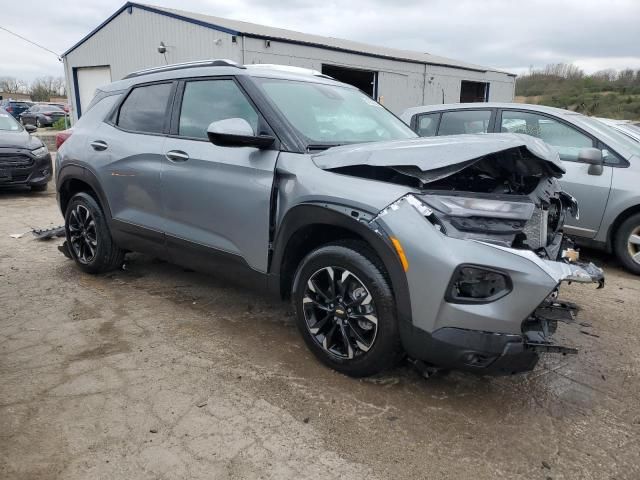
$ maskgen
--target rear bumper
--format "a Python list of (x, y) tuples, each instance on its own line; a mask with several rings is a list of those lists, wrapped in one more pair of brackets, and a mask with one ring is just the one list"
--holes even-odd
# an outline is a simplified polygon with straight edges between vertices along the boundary
[(52, 160), (50, 154), (39, 158), (28, 154), (32, 161), (31, 165), (18, 167), (3, 165), (0, 160), (0, 188), (4, 187), (26, 185), (24, 186), (41, 185), (48, 183), (52, 176)]

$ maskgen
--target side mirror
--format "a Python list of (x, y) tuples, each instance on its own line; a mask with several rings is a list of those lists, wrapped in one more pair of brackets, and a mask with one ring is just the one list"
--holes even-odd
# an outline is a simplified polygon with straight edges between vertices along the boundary
[(37, 127), (33, 125), (29, 124), (28, 124), (24, 126), (25, 130), (29, 133), (33, 133), (37, 131)]
[(275, 141), (274, 137), (266, 135), (256, 135), (251, 126), (245, 119), (239, 118), (231, 118), (213, 122), (207, 128), (208, 139), (215, 145), (227, 147), (255, 147), (261, 149), (269, 148)]
[(589, 165), (588, 174), (597, 176), (602, 175), (603, 171), (603, 158), (602, 151), (596, 148), (584, 148), (579, 151), (578, 157), (578, 161), (585, 163)]

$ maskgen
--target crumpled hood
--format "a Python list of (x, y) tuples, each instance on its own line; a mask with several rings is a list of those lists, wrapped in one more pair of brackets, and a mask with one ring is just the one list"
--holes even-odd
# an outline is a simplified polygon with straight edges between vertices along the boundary
[(391, 167), (398, 170), (416, 168), (423, 172), (434, 172), (424, 177), (425, 181), (434, 181), (452, 174), (489, 155), (509, 151), (520, 151), (524, 154), (539, 159), (548, 169), (553, 176), (558, 177), (565, 173), (557, 152), (541, 140), (524, 134), (501, 133), (501, 134), (456, 135), (384, 142), (379, 142), (349, 145), (334, 147), (312, 156), (314, 163), (320, 168), (327, 170), (358, 165), (366, 165), (376, 167)]

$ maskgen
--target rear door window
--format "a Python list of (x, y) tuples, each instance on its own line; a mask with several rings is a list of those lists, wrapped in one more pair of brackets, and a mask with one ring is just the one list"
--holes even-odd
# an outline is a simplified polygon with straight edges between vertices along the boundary
[(446, 135), (487, 133), (489, 129), (492, 110), (462, 110), (458, 111), (443, 112), (438, 131), (438, 136)]
[(527, 134), (541, 139), (555, 148), (558, 152), (561, 160), (568, 161), (577, 161), (580, 150), (584, 148), (590, 148), (594, 146), (591, 138), (578, 130), (554, 119), (550, 117), (533, 113), (518, 111), (503, 111), (501, 121), (501, 131), (503, 132)]
[(250, 124), (254, 132), (258, 132), (258, 114), (236, 83), (230, 79), (218, 79), (214, 80), (206, 80), (188, 81), (185, 85), (181, 108), (178, 132), (179, 136), (207, 139), (207, 129), (212, 122), (234, 118), (242, 118)]
[(123, 103), (120, 108), (117, 123), (120, 128), (127, 130), (145, 133), (162, 133), (167, 115), (167, 108), (171, 94), (172, 87), (172, 83), (162, 83), (137, 87), (132, 90)]
[(430, 114), (422, 114), (417, 116), (415, 127), (416, 129), (416, 133), (422, 137), (428, 137), (435, 136), (436, 134), (439, 118), (440, 120), (440, 113), (432, 113)]

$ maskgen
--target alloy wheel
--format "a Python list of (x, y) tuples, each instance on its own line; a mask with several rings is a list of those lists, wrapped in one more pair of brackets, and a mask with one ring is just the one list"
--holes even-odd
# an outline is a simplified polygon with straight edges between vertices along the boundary
[(357, 276), (345, 268), (330, 266), (316, 271), (308, 280), (302, 301), (305, 320), (308, 331), (321, 348), (330, 354), (342, 359), (351, 359), (365, 353), (371, 349), (376, 339), (378, 327), (378, 316), (371, 293)]
[(627, 244), (628, 251), (633, 261), (640, 264), (640, 226), (633, 229), (628, 239)]
[(69, 240), (78, 261), (83, 264), (89, 264), (95, 257), (97, 249), (97, 236), (95, 222), (88, 208), (78, 203), (71, 212), (68, 223), (69, 235)]

